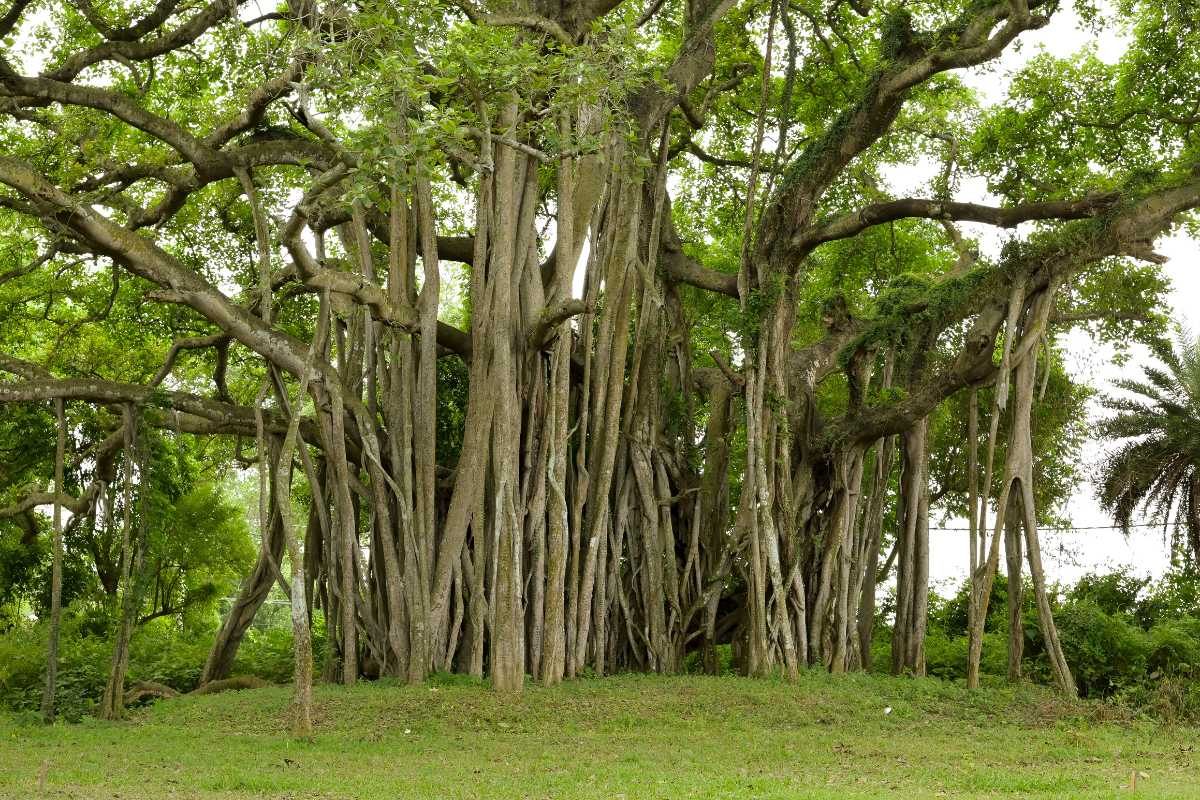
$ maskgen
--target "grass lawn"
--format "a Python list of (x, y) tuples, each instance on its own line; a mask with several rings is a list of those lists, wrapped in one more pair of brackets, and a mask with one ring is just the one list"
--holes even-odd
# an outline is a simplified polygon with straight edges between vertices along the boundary
[[(377, 684), (317, 687), (316, 740), (296, 743), (282, 733), (290, 691), (283, 687), (169, 700), (133, 713), (127, 722), (42, 726), (0, 719), (0, 798), (362, 798), (806, 798), (925, 797), (1200, 798), (1200, 730), (1108, 720), (1100, 706), (1060, 701), (1041, 689), (996, 687), (971, 694), (951, 683), (854, 675), (834, 677), (814, 670), (796, 684), (736, 678), (626, 676), (571, 682), (551, 690), (531, 686), (520, 698), (499, 696), (484, 687), (446, 678), (417, 687)], [(1139, 773), (1136, 790), (1129, 790), (1131, 772)]]

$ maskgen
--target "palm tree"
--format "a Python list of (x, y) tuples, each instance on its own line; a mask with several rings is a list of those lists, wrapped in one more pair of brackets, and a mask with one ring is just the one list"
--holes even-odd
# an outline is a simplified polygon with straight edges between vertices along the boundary
[(1102, 505), (1128, 533), (1132, 518), (1138, 508), (1166, 526), (1174, 515), (1175, 547), (1181, 545), (1179, 534), (1184, 532), (1191, 557), (1200, 562), (1200, 341), (1180, 327), (1174, 348), (1164, 340), (1152, 349), (1162, 364), (1143, 366), (1144, 380), (1123, 379), (1113, 382), (1129, 396), (1103, 398), (1103, 406), (1116, 414), (1099, 425), (1101, 436), (1122, 444), (1100, 465), (1098, 493)]

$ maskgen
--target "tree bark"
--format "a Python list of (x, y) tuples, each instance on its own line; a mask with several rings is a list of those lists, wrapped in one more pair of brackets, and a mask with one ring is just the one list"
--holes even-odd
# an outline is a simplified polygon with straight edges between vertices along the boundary
[(41, 714), (47, 724), (53, 723), (56, 715), (56, 700), (59, 642), (60, 638), (62, 607), (63, 553), (64, 548), (63, 537), (62, 504), (60, 499), (64, 493), (64, 458), (66, 431), (64, 400), (56, 399), (55, 406), (57, 435), (54, 468), (53, 539), (52, 545), (51, 604), (47, 660), (47, 676), (41, 703)]
[(97, 714), (100, 719), (119, 720), (124, 710), (125, 679), (128, 666), (130, 641), (141, 601), (140, 595), (142, 566), (145, 546), (144, 525), (148, 508), (141, 508), (139, 514), (138, 533), (133, 532), (134, 472), (137, 464), (139, 489), (146, 476), (142, 473), (144, 467), (136, 456), (140, 446), (137, 413), (133, 408), (127, 405), (124, 410), (123, 425), (125, 432), (125, 455), (122, 506), (121, 579), (122, 593), (121, 609), (111, 662), (110, 675)]
[(1005, 551), (1007, 566), (1008, 616), (1009, 620), (1008, 653), (1008, 681), (1019, 682), (1022, 675), (1022, 663), (1024, 642), (1022, 557), (1021, 520), (1010, 511), (1006, 516), (1005, 531)]

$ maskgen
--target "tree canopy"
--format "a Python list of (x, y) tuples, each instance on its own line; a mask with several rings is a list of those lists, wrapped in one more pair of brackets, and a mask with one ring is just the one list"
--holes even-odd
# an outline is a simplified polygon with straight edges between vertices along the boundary
[[(859, 669), (870, 646), (879, 573), (897, 570), (893, 670), (924, 673), (931, 512), (959, 513), (970, 520), (973, 679), (1002, 540), (1018, 587), (1025, 552), (1056, 682), (1074, 691), (1046, 595), (1037, 530), (1074, 486), (1084, 387), (1065, 374), (1056, 336), (1075, 324), (1117, 343), (1158, 341), (1166, 331), (1157, 237), (1194, 221), (1199, 198), (1200, 10), (1186, 0), (751, 0), (432, 2), (286, 0), (267, 10), (240, 0), (13, 0), (0, 19), (0, 350), (4, 517), (40, 543), (47, 525), (30, 512), (52, 505), (53, 617), (83, 521), (154, 491), (155, 441), (188, 448), (217, 471), (240, 464), (259, 470), (261, 550), (214, 642), (204, 680), (225, 677), (253, 615), (275, 583), (289, 592), (297, 651), (296, 729), (308, 729), (309, 619), (320, 609), (332, 641), (323, 674), (350, 683), (376, 671), (419, 681), (433, 669), (488, 674), (497, 689), (518, 690), (526, 674), (550, 684), (588, 669), (678, 671), (685, 654), (729, 641), (744, 672)], [(1125, 52), (1030, 57), (990, 104), (965, 79), (1069, 12), (1089, 35), (1118, 32)], [(205, 545), (194, 514), (211, 500), (179, 494), (173, 559)], [(125, 517), (120, 548), (125, 595), (144, 572), (137, 518)]]

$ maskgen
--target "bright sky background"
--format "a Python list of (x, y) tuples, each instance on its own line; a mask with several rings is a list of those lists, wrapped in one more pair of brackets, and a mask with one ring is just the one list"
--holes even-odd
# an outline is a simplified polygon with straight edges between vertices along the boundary
[[(1043, 531), (1040, 539), (1049, 580), (1072, 581), (1086, 573), (1111, 567), (1127, 569), (1138, 575), (1159, 575), (1169, 567), (1169, 553), (1160, 528), (1135, 529), (1128, 539), (1118, 530), (1075, 532)], [(964, 73), (964, 77), (988, 102), (1001, 100), (1008, 84), (1006, 76), (1041, 51), (1064, 57), (1092, 44), (1104, 61), (1115, 61), (1126, 47), (1119, 33), (1107, 30), (1098, 36), (1081, 28), (1073, 11), (1065, 8), (1046, 28), (1022, 36), (1020, 51), (1007, 53), (998, 64)], [(1182, 233), (1160, 241), (1155, 250), (1171, 258), (1163, 270), (1172, 283), (1171, 301), (1175, 318), (1193, 331), (1200, 334), (1200, 272), (1197, 268), (1200, 243)], [(1140, 376), (1140, 366), (1150, 360), (1150, 354), (1139, 345), (1123, 369), (1112, 362), (1112, 350), (1093, 341), (1086, 332), (1074, 331), (1060, 340), (1066, 349), (1068, 367), (1075, 377), (1105, 391), (1114, 379), (1125, 375)], [(958, 585), (966, 576), (969, 546), (965, 533), (931, 530), (931, 581), (943, 586)], [(1113, 522), (1099, 507), (1091, 481), (1085, 479), (1066, 508), (1073, 527), (1108, 526)], [(1088, 441), (1081, 454), (1083, 473), (1089, 476), (1104, 449), (1099, 441)], [(995, 202), (979, 185), (973, 197), (968, 184), (958, 199)], [(950, 520), (944, 523), (935, 515), (930, 524), (961, 528), (963, 521)], [(1096, 419), (1102, 414), (1093, 402), (1089, 415)], [(970, 232), (980, 235), (984, 232), (977, 227)]]

